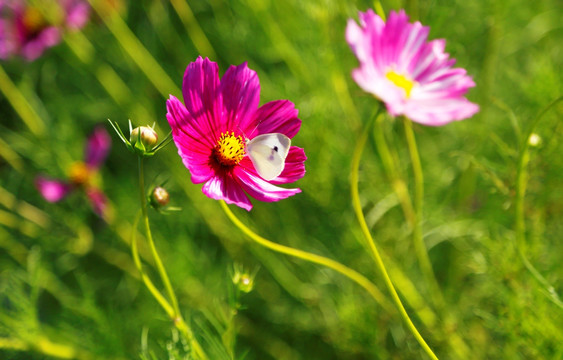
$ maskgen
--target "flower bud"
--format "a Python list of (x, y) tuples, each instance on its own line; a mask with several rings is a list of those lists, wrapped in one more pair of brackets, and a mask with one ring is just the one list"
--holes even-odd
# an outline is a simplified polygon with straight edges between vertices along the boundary
[(165, 188), (159, 186), (155, 187), (151, 193), (150, 198), (150, 203), (156, 210), (160, 209), (168, 204), (169, 200), (169, 194)]
[(528, 144), (532, 147), (539, 147), (542, 143), (542, 139), (538, 134), (534, 133), (533, 133), (529, 136), (528, 140)]
[(156, 144), (158, 140), (158, 136), (156, 132), (153, 128), (146, 126), (140, 126), (132, 130), (130, 134), (130, 139), (131, 145), (135, 145), (140, 137), (141, 143), (147, 148), (152, 148)]
[(234, 269), (234, 273), (232, 276), (232, 281), (235, 286), (241, 291), (245, 293), (248, 293), (252, 291), (254, 286), (254, 278), (256, 274), (256, 271), (251, 274), (242, 267), (235, 263)]
[(248, 293), (253, 290), (254, 283), (254, 279), (248, 274), (241, 274), (240, 279), (240, 281), (237, 285), (240, 290), (246, 293)]

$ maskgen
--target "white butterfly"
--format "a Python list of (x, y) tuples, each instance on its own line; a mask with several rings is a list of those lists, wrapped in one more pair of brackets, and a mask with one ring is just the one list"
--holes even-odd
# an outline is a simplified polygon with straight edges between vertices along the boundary
[(280, 175), (285, 166), (285, 160), (288, 154), (291, 143), (291, 139), (285, 135), (280, 133), (270, 133), (256, 136), (251, 140), (246, 139), (246, 152), (258, 173), (263, 179), (268, 181), (273, 179)]

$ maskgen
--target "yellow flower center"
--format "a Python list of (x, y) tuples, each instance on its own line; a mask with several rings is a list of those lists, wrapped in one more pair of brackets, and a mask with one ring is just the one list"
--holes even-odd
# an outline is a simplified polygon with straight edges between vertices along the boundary
[(90, 179), (91, 175), (91, 171), (85, 163), (81, 162), (76, 162), (71, 165), (69, 176), (71, 182), (76, 185), (84, 185), (88, 183)]
[(241, 161), (245, 154), (245, 142), (241, 136), (235, 136), (234, 132), (222, 133), (220, 138), (217, 144), (213, 150), (214, 157), (221, 165), (229, 167), (236, 165)]
[(38, 32), (46, 26), (46, 21), (43, 15), (40, 10), (34, 7), (29, 7), (25, 9), (22, 20), (27, 32), (31, 34)]
[(406, 94), (406, 97), (409, 98), (410, 97), (410, 93), (416, 83), (416, 82), (409, 79), (403, 75), (397, 73), (393, 71), (389, 71), (386, 75), (386, 78), (392, 82), (392, 83), (401, 88), (405, 90)]

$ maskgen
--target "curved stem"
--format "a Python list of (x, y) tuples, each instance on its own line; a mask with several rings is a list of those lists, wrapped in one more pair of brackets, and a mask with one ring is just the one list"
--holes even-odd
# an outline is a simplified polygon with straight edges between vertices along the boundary
[[(374, 134), (376, 147), (381, 159), (385, 171), (388, 177), (392, 187), (398, 199), (406, 219), (413, 228), (416, 221), (416, 217), (407, 187), (403, 180), (399, 177), (397, 169), (383, 132), (383, 116), (376, 117), (377, 129)], [(368, 127), (365, 129), (369, 129), (369, 125)]]
[(144, 273), (138, 251), (136, 237), (136, 229), (141, 216), (141, 212), (140, 211), (135, 220), (133, 227), (131, 242), (131, 249), (134, 262), (137, 268), (141, 275), (141, 278), (149, 291), (165, 311), (170, 318), (174, 318), (174, 310), (169, 303), (152, 282), (148, 276)]
[(139, 183), (141, 204), (142, 216), (145, 228), (147, 239), (158, 271), (171, 301), (175, 316), (179, 316), (180, 313), (178, 303), (173, 289), (161, 259), (157, 251), (151, 232), (147, 209), (147, 201), (144, 188), (144, 165), (143, 158), (139, 155)]
[(393, 308), (385, 298), (378, 288), (364, 276), (352, 269), (334, 260), (325, 257), (272, 242), (256, 234), (240, 221), (229, 208), (224, 201), (220, 201), (221, 206), (227, 216), (240, 230), (254, 241), (260, 245), (276, 252), (291, 256), (317, 264), (325, 266), (342, 274), (355, 282), (362, 287), (387, 311), (392, 311)]
[(529, 149), (529, 138), (535, 130), (535, 128), (544, 115), (559, 102), (563, 101), (563, 96), (560, 96), (542, 110), (533, 121), (525, 134), (524, 138), (521, 141), (518, 162), (516, 185), (515, 223), (518, 243), (522, 244), (525, 240), (524, 202), (524, 199), (526, 190), (528, 173), (527, 172), (527, 166), (530, 158)]
[(516, 184), (515, 215), (516, 246), (524, 264), (528, 270), (541, 285), (545, 287), (551, 300), (560, 307), (563, 308), (563, 303), (553, 287), (540, 273), (527, 258), (524, 249), (523, 250), (526, 240), (526, 230), (524, 208), (524, 202), (527, 184), (528, 176), (527, 166), (530, 160), (529, 144), (529, 140), (541, 118), (552, 108), (558, 103), (563, 101), (563, 95), (548, 105), (539, 113), (530, 126), (524, 137), (520, 146), (520, 151), (518, 161)]
[(414, 203), (415, 211), (420, 217), (422, 213), (423, 202), (424, 192), (424, 181), (422, 168), (419, 154), (412, 126), (412, 122), (408, 118), (404, 117), (404, 126), (405, 136), (411, 160), (413, 173), (415, 182), (415, 192)]
[[(177, 299), (161, 259), (156, 249), (153, 238), (148, 217), (147, 206), (147, 201), (145, 193), (144, 176), (144, 167), (143, 156), (138, 156), (139, 172), (139, 182), (142, 216), (145, 227), (147, 239), (158, 271), (172, 304), (167, 307), (163, 306), (173, 321), (175, 326), (184, 336), (189, 342), (193, 351), (198, 359), (202, 359), (206, 360), (207, 358), (201, 347), (195, 338), (192, 331), (183, 318), (179, 309)], [(132, 246), (136, 247), (136, 242), (132, 242)], [(136, 263), (139, 260), (137, 255)], [(140, 267), (140, 260), (137, 266)], [(156, 293), (152, 291), (154, 297)], [(154, 288), (155, 291), (159, 291)]]
[[(350, 179), (351, 183), (351, 193), (353, 206), (361, 228), (364, 235), (369, 245), (377, 267), (386, 285), (395, 305), (405, 324), (410, 331), (430, 358), (434, 359), (438, 359), (418, 331), (412, 322), (401, 301), (384, 265), (376, 245), (372, 237), (365, 219), (361, 206), (358, 188), (359, 174), (359, 167), (362, 153), (366, 143), (369, 129), (373, 121), (369, 122), (357, 143), (352, 160), (352, 167)], [(381, 119), (382, 115), (376, 114), (375, 118)]]
[(424, 186), (424, 178), (420, 158), (412, 125), (412, 121), (404, 116), (404, 130), (412, 166), (415, 185), (414, 206), (414, 212), (413, 234), (414, 246), (421, 269), (427, 283), (430, 287), (434, 302), (439, 308), (443, 308), (444, 302), (438, 283), (436, 279), (423, 237), (422, 229)]

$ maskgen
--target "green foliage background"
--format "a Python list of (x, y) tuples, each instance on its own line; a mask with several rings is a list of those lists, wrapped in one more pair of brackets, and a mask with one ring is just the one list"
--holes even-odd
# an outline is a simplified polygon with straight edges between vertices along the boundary
[[(297, 184), (304, 192), (280, 203), (255, 203), (251, 212), (233, 208), (242, 221), (267, 239), (332, 258), (363, 273), (388, 296), (364, 242), (351, 206), (349, 178), (351, 155), (361, 130), (376, 107), (376, 101), (357, 87), (349, 75), (357, 63), (343, 37), (347, 20), (373, 6), (372, 2), (325, 0), (155, 1), (143, 0), (124, 3), (120, 12), (98, 14), (81, 33), (68, 34), (65, 41), (31, 64), (15, 59), (1, 66), (40, 117), (36, 125), (23, 122), (4, 92), (0, 96), (0, 359), (47, 359), (54, 343), (72, 352), (66, 357), (86, 359), (139, 359), (146, 339), (145, 358), (183, 358), (180, 344), (175, 343), (170, 322), (140, 281), (127, 244), (139, 206), (136, 161), (112, 133), (115, 144), (101, 173), (103, 188), (113, 204), (114, 221), (109, 225), (93, 214), (84, 195), (77, 193), (57, 204), (45, 203), (32, 184), (37, 173), (63, 178), (72, 162), (82, 159), (84, 142), (92, 128), (110, 118), (125, 127), (128, 119), (139, 125), (155, 123), (162, 139), (169, 130), (164, 103), (169, 93), (181, 98), (182, 75), (188, 63), (201, 54), (219, 63), (221, 74), (232, 64), (247, 62), (261, 80), (261, 103), (283, 98), (294, 102), (304, 123), (292, 143), (305, 149), (307, 174)], [(558, 0), (436, 1), (411, 2), (389, 1), (382, 4), (386, 12), (404, 7), (430, 29), (430, 39), (447, 38), (447, 50), (478, 83), (468, 97), (481, 105), (481, 112), (471, 119), (438, 128), (415, 126), (425, 177), (424, 239), (448, 307), (436, 313), (416, 260), (409, 229), (384, 172), (372, 138), (361, 161), (360, 194), (368, 223), (399, 292), (417, 327), (440, 359), (554, 359), (563, 357), (563, 308), (525, 265), (516, 248), (514, 228), (515, 183), (519, 150), (526, 130), (539, 111), (563, 93), (563, 4)], [(202, 195), (171, 145), (147, 162), (147, 181), (155, 185), (166, 180), (174, 204), (183, 210), (168, 216), (150, 212), (155, 240), (180, 300), (182, 310), (212, 359), (230, 358), (221, 343), (229, 310), (230, 271), (235, 261), (251, 268), (260, 267), (253, 291), (241, 298), (244, 308), (235, 316), (236, 359), (417, 359), (425, 356), (395, 311), (387, 311), (360, 287), (333, 271), (268, 251), (254, 244), (229, 222), (218, 203)], [(563, 106), (558, 105), (543, 117), (536, 130), (543, 142), (532, 149), (525, 209), (527, 230), (524, 251), (527, 258), (560, 295), (563, 291), (562, 275), (563, 149), (561, 143)], [(409, 183), (412, 176), (401, 123), (388, 119), (385, 130)], [(141, 249), (148, 261), (149, 274), (156, 279), (146, 247)]]

